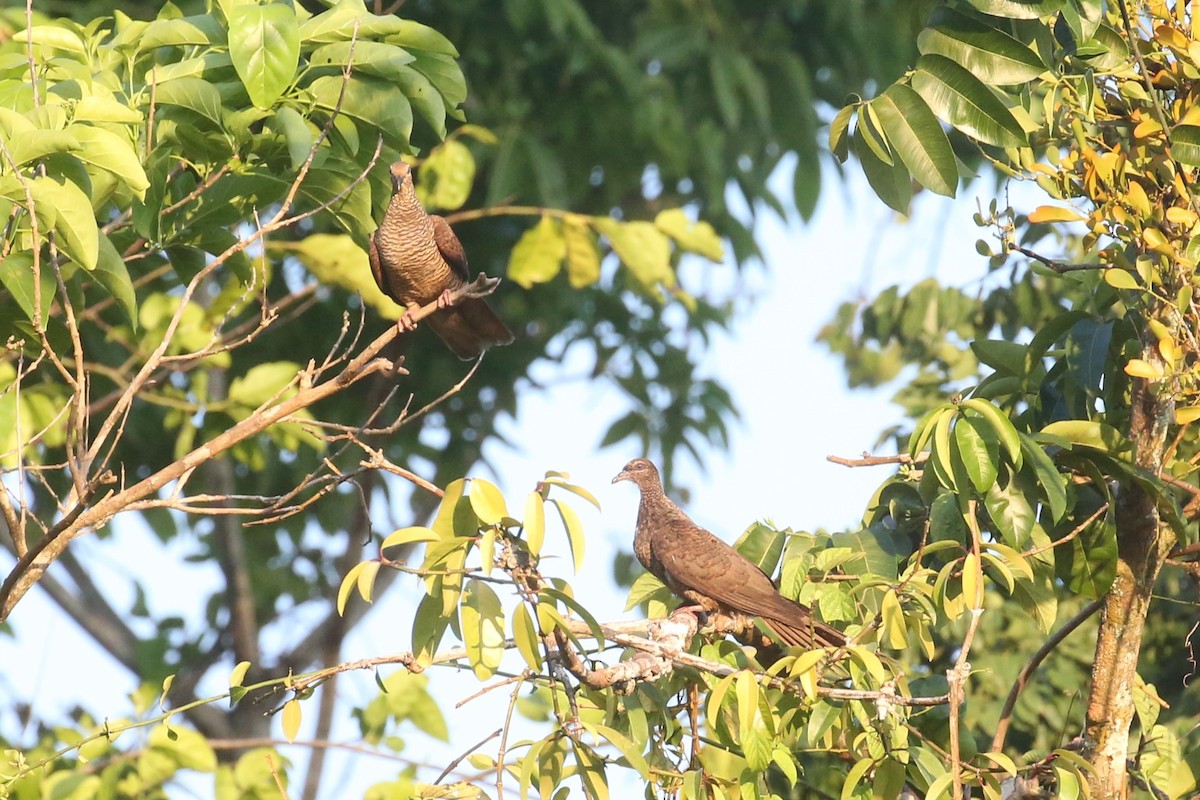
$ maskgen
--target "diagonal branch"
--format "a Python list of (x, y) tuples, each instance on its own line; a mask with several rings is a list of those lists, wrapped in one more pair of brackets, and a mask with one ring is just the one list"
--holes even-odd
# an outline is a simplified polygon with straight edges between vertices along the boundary
[[(108, 522), (131, 503), (144, 499), (228, 449), (260, 433), (280, 420), (348, 388), (369, 375), (393, 370), (393, 362), (377, 357), (380, 351), (397, 336), (398, 328), (392, 326), (367, 346), (336, 375), (323, 383), (301, 387), (292, 396), (257, 410), (248, 417), (173, 463), (133, 485), (116, 492), (111, 492), (78, 515), (71, 524), (52, 536), (45, 536), (20, 559), (0, 587), (0, 622), (6, 620), (14, 607), (64, 550), (71, 540)], [(489, 293), (494, 287), (496, 281), (481, 274), (476, 280), (453, 291), (452, 300)], [(440, 309), (436, 300), (413, 312), (412, 319), (420, 322)]]

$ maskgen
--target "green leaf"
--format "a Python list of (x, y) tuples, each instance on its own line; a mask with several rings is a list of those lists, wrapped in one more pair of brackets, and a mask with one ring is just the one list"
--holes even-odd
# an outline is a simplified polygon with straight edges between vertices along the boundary
[[(969, 410), (979, 415), (980, 421), (996, 436), (1007, 452), (1011, 461), (1015, 467), (1020, 468), (1022, 461), (1022, 455), (1019, 435), (1008, 416), (995, 405), (989, 401), (981, 398), (970, 398), (961, 402), (960, 407), (965, 411)], [(979, 430), (985, 430), (981, 426)]]
[(930, 54), (919, 57), (916, 70), (912, 77), (912, 87), (940, 119), (977, 140), (1000, 147), (1022, 147), (1028, 144), (1028, 136), (1006, 105), (981, 81), (957, 63), (941, 55)]
[[(1069, 557), (1065, 558), (1069, 569), (1069, 586), (1073, 592), (1093, 598), (1100, 598), (1109, 591), (1116, 576), (1118, 554), (1117, 531), (1113, 514), (1110, 510), (1088, 526), (1070, 542)], [(1082, 524), (1082, 518), (1075, 523)]]
[(210, 120), (219, 128), (223, 125), (221, 96), (217, 88), (207, 81), (199, 78), (183, 77), (159, 83), (156, 88), (155, 99), (158, 104), (178, 106), (194, 112)]
[(544, 499), (538, 491), (532, 491), (527, 497), (524, 505), (523, 524), (525, 541), (529, 549), (535, 556), (540, 554), (544, 542), (545, 528), (545, 520)]
[(566, 265), (569, 284), (574, 288), (585, 288), (598, 282), (600, 277), (601, 263), (596, 237), (592, 231), (586, 217), (574, 214), (567, 214), (563, 221), (563, 231), (566, 248)]
[[(69, 257), (86, 270), (94, 269), (98, 259), (99, 231), (89, 197), (81, 188), (72, 181), (47, 177), (38, 177), (29, 182), (34, 201), (39, 206), (38, 215), (51, 214), (53, 230), (58, 237), (59, 248)], [(42, 236), (47, 232), (43, 229)]]
[(134, 330), (137, 331), (137, 299), (131, 278), (124, 260), (106, 234), (100, 232), (98, 240), (98, 255), (97, 264), (92, 276), (113, 298), (124, 312)]
[(874, 765), (874, 759), (867, 757), (857, 761), (847, 774), (841, 789), (840, 800), (853, 800), (860, 795), (855, 791), (858, 785), (866, 774)]
[(902, 214), (907, 214), (912, 195), (912, 181), (907, 169), (900, 159), (893, 159), (893, 163), (887, 164), (877, 156), (869, 145), (865, 135), (865, 127), (860, 123), (856, 128), (852, 137), (853, 151), (859, 161), (871, 187), (884, 203), (894, 210)]
[(200, 46), (225, 43), (226, 30), (213, 16), (206, 14), (173, 19), (157, 19), (148, 24), (137, 41), (139, 52), (148, 52), (159, 48), (191, 45)]
[(984, 24), (962, 13), (941, 5), (931, 14), (929, 26), (918, 35), (917, 43), (920, 53), (941, 55), (958, 64), (986, 84), (1000, 86), (1023, 84), (1040, 76), (1047, 69), (1036, 53), (1018, 40), (996, 28)]
[(902, 796), (905, 782), (905, 766), (900, 761), (889, 757), (876, 766), (872, 788), (872, 798), (893, 798)]
[(655, 217), (654, 224), (658, 229), (672, 238), (680, 248), (703, 256), (714, 262), (719, 263), (724, 260), (724, 251), (722, 241), (710, 224), (703, 221), (692, 222), (683, 209), (675, 208), (661, 211)]
[(613, 728), (604, 725), (580, 720), (585, 729), (606, 740), (617, 748), (628, 763), (630, 767), (639, 773), (643, 780), (650, 781), (652, 778), (649, 766), (642, 752), (644, 745), (639, 745), (629, 737)]
[(405, 49), (389, 43), (360, 39), (352, 41), (337, 41), (317, 47), (311, 54), (309, 61), (313, 66), (353, 67), (355, 71), (365, 71), (370, 74), (385, 78), (395, 78), (401, 74), (401, 69), (414, 61), (415, 57)]
[(1187, 124), (1181, 124), (1171, 129), (1171, 154), (1181, 163), (1191, 166), (1200, 166), (1200, 126)]
[(1060, 521), (1067, 510), (1067, 496), (1065, 478), (1058, 470), (1053, 460), (1037, 442), (1026, 434), (1021, 434), (1021, 445), (1026, 458), (1025, 463), (1027, 467), (1031, 468), (1046, 500), (1054, 521)]
[[(389, 82), (364, 76), (355, 76), (345, 83), (345, 91), (339, 111), (359, 124), (368, 131), (373, 142), (376, 131), (384, 137), (385, 144), (401, 152), (408, 152), (413, 123), (412, 110), (409, 100), (397, 86)], [(315, 79), (308, 89), (316, 106), (330, 114), (337, 108), (338, 99), (342, 94), (343, 78), (339, 76), (326, 76)]]
[(638, 576), (631, 588), (624, 611), (629, 611), (643, 603), (655, 599), (666, 600), (672, 595), (664, 584), (655, 576), (647, 572)]
[(1008, 376), (1024, 376), (1028, 347), (1024, 344), (1002, 340), (986, 340), (978, 339), (971, 342), (971, 349), (981, 363), (985, 364)]
[(670, 249), (667, 237), (652, 223), (639, 221), (624, 223), (607, 217), (594, 219), (593, 226), (607, 238), (619, 258), (646, 291), (653, 290), (660, 284), (670, 287), (675, 286), (676, 278), (670, 264)]
[(733, 545), (736, 550), (768, 575), (774, 574), (782, 554), (786, 538), (784, 533), (761, 523), (754, 523), (747, 528)]
[(315, 139), (315, 135), (302, 115), (292, 107), (283, 106), (275, 110), (274, 114), (266, 121), (266, 125), (272, 130), (283, 135), (288, 149), (292, 169), (299, 169), (307, 158)]
[(1006, 543), (1015, 548), (1022, 548), (1021, 543), (1029, 533), (1035, 523), (1035, 515), (1031, 501), (1015, 479), (1010, 478), (1006, 481), (996, 481), (988, 491), (984, 499), (985, 506), (992, 521)]
[(1034, 573), (1029, 563), (1023, 555), (1015, 549), (997, 542), (983, 542), (982, 546), (983, 550), (996, 553), (998, 560), (1003, 561), (1010, 572), (1014, 569), (1019, 572), (1023, 578), (1029, 581), (1035, 580)]
[(513, 638), (518, 651), (530, 668), (536, 672), (540, 672), (543, 667), (543, 663), (540, 640), (531, 615), (525, 603), (521, 602), (514, 606), (511, 618), (511, 626), (513, 633)]
[(573, 508), (559, 500), (550, 500), (555, 506), (562, 521), (568, 537), (568, 541), (572, 554), (575, 573), (580, 575), (584, 559), (585, 547), (585, 539), (582, 524)]
[(456, 588), (447, 586), (439, 577), (432, 581), (432, 590), (422, 597), (413, 620), (411, 640), (416, 663), (423, 667), (431, 665), (451, 617), (443, 609), (448, 605), (452, 607), (457, 603), (459, 594)]
[(1127, 452), (1130, 447), (1129, 441), (1116, 429), (1102, 422), (1086, 420), (1062, 420), (1045, 426), (1040, 433), (1067, 440), (1077, 446), (1083, 446), (1115, 454)]
[(508, 515), (506, 504), (502, 493), (496, 485), (483, 479), (472, 478), (470, 482), (469, 499), (472, 507), (480, 521), (485, 525), (495, 525)]
[(830, 125), (829, 136), (829, 143), (830, 151), (837, 157), (840, 162), (844, 163), (848, 156), (849, 139), (848, 135), (849, 124), (857, 108), (857, 104), (850, 104), (840, 109)]
[(567, 246), (560, 229), (559, 223), (551, 217), (543, 216), (536, 225), (525, 232), (518, 241), (511, 254), (507, 271), (509, 278), (522, 287), (527, 289), (538, 283), (545, 283), (555, 277), (561, 269)]
[(444, 538), (452, 538), (457, 535), (466, 536), (475, 534), (479, 527), (479, 521), (470, 502), (464, 495), (466, 484), (465, 479), (457, 479), (446, 486), (438, 511), (430, 527)]
[(1153, 726), (1148, 732), (1143, 734), (1147, 749), (1141, 754), (1140, 767), (1153, 786), (1160, 787), (1169, 785), (1173, 775), (1179, 768), (1182, 760), (1180, 744), (1174, 732), (1166, 726), (1159, 724)]
[(228, 44), (234, 67), (255, 106), (264, 109), (272, 107), (294, 78), (299, 61), (300, 45), (299, 25), (295, 11), (290, 3), (271, 2), (263, 6), (254, 3), (239, 5), (230, 12)]
[[(78, 153), (82, 146), (78, 139), (67, 130), (30, 129), (13, 134), (8, 145), (12, 163), (19, 167), (57, 153)], [(12, 167), (6, 161), (6, 170)]]
[(500, 664), (504, 650), (504, 612), (499, 597), (488, 584), (480, 580), (468, 579), (465, 583), (460, 604), (460, 619), (461, 629), (469, 660), (476, 676), (480, 681), (490, 679)]
[(1065, 5), (1072, 5), (1066, 0), (971, 0), (971, 6), (988, 15), (1006, 18), (1031, 20), (1056, 14)]
[(548, 586), (543, 586), (539, 594), (539, 603), (545, 602), (544, 598), (548, 597), (555, 601), (561, 602), (579, 616), (588, 626), (592, 636), (597, 642), (599, 648), (603, 648), (605, 640), (602, 628), (599, 623), (591, 613), (567, 593)]
[[(20, 251), (11, 253), (0, 262), (0, 283), (12, 296), (30, 321), (34, 320), (35, 304), (33, 261), (33, 253), (28, 251)], [(41, 298), (40, 318), (42, 325), (46, 325), (55, 296), (56, 284), (53, 271), (44, 261), (39, 270)]]
[(999, 442), (993, 431), (981, 421), (977, 423), (968, 417), (959, 416), (954, 428), (955, 446), (959, 457), (964, 465), (972, 484), (980, 494), (985, 494), (995, 482), (998, 469), (997, 464), (999, 457)]
[(917, 92), (903, 84), (893, 84), (880, 96), (869, 103), (879, 118), (890, 145), (897, 152), (912, 176), (935, 193), (950, 197), (955, 195), (958, 179), (958, 172), (954, 154), (944, 131), (929, 107)]
[(251, 409), (257, 408), (268, 402), (277, 402), (295, 391), (294, 384), (301, 369), (297, 362), (279, 361), (259, 364), (250, 368), (245, 375), (235, 378), (230, 385), (227, 399), (232, 403), (241, 405)]
[(66, 129), (81, 143), (82, 149), (74, 155), (84, 162), (111, 173), (121, 180), (139, 200), (144, 200), (150, 184), (136, 151), (130, 139), (96, 126), (80, 124), (73, 124)]

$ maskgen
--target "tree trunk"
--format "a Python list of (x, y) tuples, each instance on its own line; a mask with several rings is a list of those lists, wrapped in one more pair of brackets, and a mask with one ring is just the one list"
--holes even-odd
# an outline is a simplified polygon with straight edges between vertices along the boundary
[[(1086, 748), (1096, 772), (1092, 786), (1094, 798), (1113, 799), (1127, 797), (1126, 773), (1130, 727), (1134, 714), (1133, 694), (1145, 620), (1157, 575), (1174, 542), (1174, 533), (1161, 522), (1154, 497), (1136, 485), (1122, 485), (1117, 500), (1117, 531), (1119, 552), (1116, 579), (1104, 600), (1098, 636), (1085, 731)], [(1134, 381), (1130, 436), (1133, 443), (1135, 464), (1158, 475), (1165, 451), (1167, 421), (1171, 419), (1172, 402), (1156, 395), (1153, 387), (1145, 380)], [(1146, 358), (1153, 359), (1158, 355), (1147, 347)]]

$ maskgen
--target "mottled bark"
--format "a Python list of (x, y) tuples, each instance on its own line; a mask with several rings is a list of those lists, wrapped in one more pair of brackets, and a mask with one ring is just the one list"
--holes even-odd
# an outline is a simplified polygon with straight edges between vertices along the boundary
[[(1124, 798), (1128, 794), (1126, 774), (1130, 726), (1134, 715), (1133, 693), (1145, 621), (1157, 575), (1174, 542), (1174, 534), (1161, 520), (1154, 498), (1137, 485), (1122, 485), (1117, 501), (1117, 529), (1119, 556), (1115, 581), (1104, 599), (1087, 711), (1086, 738), (1089, 757), (1096, 771), (1092, 784), (1094, 798)], [(1169, 397), (1157, 395), (1154, 385), (1140, 378), (1134, 384), (1130, 431), (1135, 464), (1156, 474), (1161, 471), (1166, 445), (1167, 428), (1174, 409)], [(1157, 353), (1148, 347), (1142, 357), (1155, 360)]]

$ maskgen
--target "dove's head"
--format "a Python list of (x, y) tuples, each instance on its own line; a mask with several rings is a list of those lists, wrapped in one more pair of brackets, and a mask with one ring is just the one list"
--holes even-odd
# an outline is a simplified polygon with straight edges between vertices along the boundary
[(397, 161), (391, 165), (390, 170), (394, 191), (399, 191), (405, 180), (410, 179), (411, 173), (411, 169), (410, 165), (403, 161)]
[(638, 485), (642, 490), (653, 489), (661, 490), (661, 482), (657, 468), (648, 459), (638, 458), (629, 462), (618, 475), (613, 478), (612, 483), (627, 480), (631, 481)]

